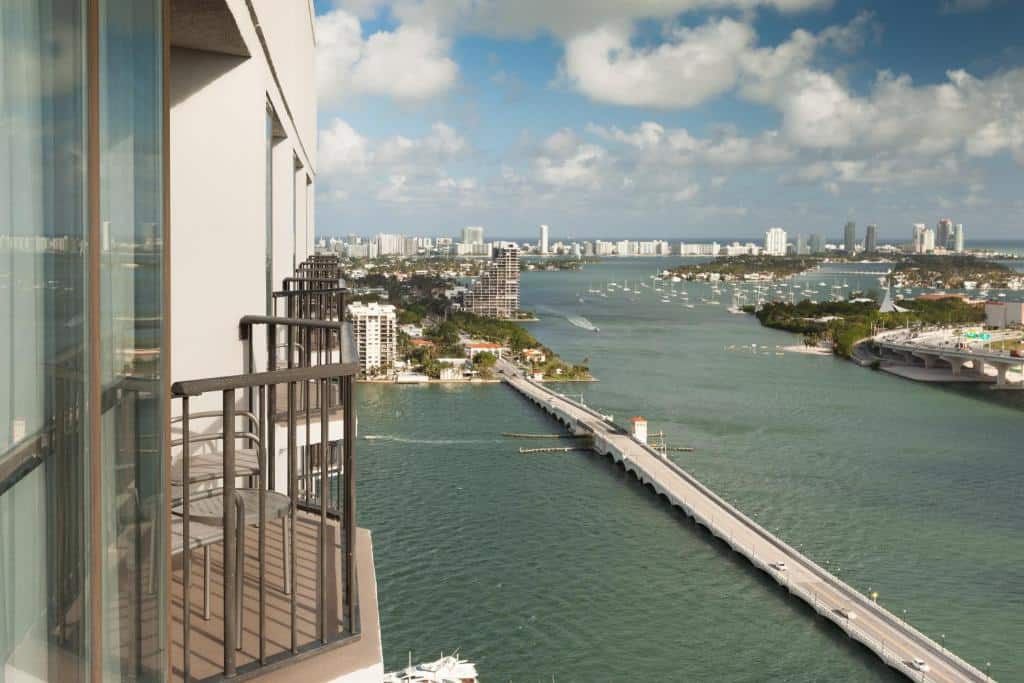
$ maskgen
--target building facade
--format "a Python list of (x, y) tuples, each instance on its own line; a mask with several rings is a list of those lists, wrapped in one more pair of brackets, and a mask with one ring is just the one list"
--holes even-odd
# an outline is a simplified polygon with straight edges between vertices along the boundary
[(466, 244), (484, 245), (484, 228), (477, 226), (468, 226), (462, 229), (462, 242)]
[(395, 305), (373, 303), (354, 303), (349, 306), (347, 312), (348, 318), (352, 323), (352, 328), (360, 360), (360, 371), (364, 377), (374, 377), (388, 372), (394, 365), (397, 355), (397, 319)]
[(846, 223), (844, 230), (844, 240), (843, 244), (845, 253), (849, 256), (855, 254), (857, 242), (856, 233), (856, 224), (851, 221)]
[[(222, 474), (212, 481), (226, 494), (245, 484), (233, 478), (235, 432), (247, 418), (229, 417), (250, 408), (241, 389), (277, 355), (264, 330), (239, 340), (240, 321), (246, 317), (272, 318), (289, 279), (300, 279), (314, 243), (313, 193), (317, 168), (313, 3), (269, 0), (4, 0), (0, 5), (0, 159), (0, 271), (5, 291), (0, 304), (0, 432), (0, 681), (181, 681), (183, 662), (191, 662), (193, 679), (256, 674), (262, 667), (257, 639), (266, 644), (251, 591), (224, 590), (239, 538), (257, 536), (247, 517), (239, 529), (223, 515), (206, 526), (188, 516), (179, 484), (186, 471), (185, 410), (217, 415), (191, 429), (220, 435)], [(323, 639), (296, 641), (305, 654), (301, 663), (280, 649), (269, 652), (277, 666), (267, 680), (380, 681), (382, 668), (370, 539), (365, 532), (347, 542), (345, 571), (360, 572), (358, 582), (332, 585), (354, 605), (349, 588), (358, 584), (361, 623), (324, 621)], [(212, 569), (218, 601), (209, 622), (183, 607), (183, 596), (202, 591), (198, 542), (226, 558)], [(264, 460), (257, 475), (264, 493), (288, 491), (283, 471), (272, 477)], [(204, 621), (207, 649), (181, 634)], [(241, 637), (228, 627), (241, 594)], [(256, 562), (240, 573), (245, 582), (257, 580)], [(266, 531), (283, 535), (281, 517)], [(340, 419), (329, 424), (329, 433), (342, 430)], [(357, 632), (359, 644), (341, 642)]]
[(877, 249), (878, 245), (877, 240), (877, 232), (878, 230), (877, 225), (872, 224), (867, 226), (865, 237), (865, 251), (869, 253), (874, 253)]
[(480, 276), (465, 296), (464, 309), (479, 316), (503, 318), (513, 317), (520, 308), (520, 251), (515, 243), (497, 243), (493, 251), (492, 259), (485, 267)]
[(779, 256), (786, 256), (787, 234), (784, 229), (778, 227), (774, 227), (765, 232), (764, 241), (764, 253), (768, 255)]
[(549, 226), (542, 224), (540, 228), (539, 240), (538, 247), (540, 254), (545, 255), (549, 254)]

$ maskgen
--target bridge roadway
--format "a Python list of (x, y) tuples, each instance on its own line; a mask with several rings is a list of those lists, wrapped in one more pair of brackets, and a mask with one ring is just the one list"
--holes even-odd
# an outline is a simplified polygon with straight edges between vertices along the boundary
[[(959, 337), (949, 329), (939, 328), (911, 336), (902, 331), (882, 333), (873, 338), (874, 343), (880, 348), (903, 356), (905, 362), (915, 358), (920, 359), (927, 368), (935, 367), (939, 360), (950, 367), (954, 376), (959, 376), (969, 362), (978, 377), (985, 379), (989, 377), (985, 372), (985, 365), (992, 365), (996, 371), (996, 381), (998, 385), (1005, 385), (1008, 381), (1008, 373), (1011, 369), (1024, 367), (1024, 359), (1011, 356), (1008, 352), (986, 349), (982, 346), (974, 344), (964, 349), (955, 348)], [(992, 332), (990, 341), (1015, 340), (1020, 338), (1019, 332), (1012, 331)]]
[[(988, 676), (823, 569), (750, 519), (659, 452), (635, 439), (605, 416), (526, 378), (509, 363), (502, 361), (499, 367), (506, 383), (554, 417), (575, 434), (593, 436), (593, 450), (610, 456), (638, 478), (687, 514), (827, 619), (875, 653), (890, 666), (915, 681), (951, 682), (956, 681), (991, 681)], [(910, 665), (916, 656), (929, 666), (928, 672), (918, 671)], [(782, 562), (785, 570), (776, 569)], [(853, 619), (845, 615), (852, 611)]]

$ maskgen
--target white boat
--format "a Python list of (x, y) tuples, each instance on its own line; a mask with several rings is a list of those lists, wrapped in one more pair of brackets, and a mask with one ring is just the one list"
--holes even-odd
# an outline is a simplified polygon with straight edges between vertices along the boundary
[(443, 657), (433, 662), (425, 663), (414, 666), (410, 664), (405, 670), (385, 674), (382, 683), (479, 683), (478, 675), (474, 664), (465, 660), (458, 659), (457, 654)]

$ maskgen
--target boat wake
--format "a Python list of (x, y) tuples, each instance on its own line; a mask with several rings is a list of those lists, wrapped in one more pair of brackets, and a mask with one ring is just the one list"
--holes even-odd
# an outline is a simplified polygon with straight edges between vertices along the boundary
[(589, 331), (598, 332), (599, 328), (585, 318), (580, 316), (566, 316), (566, 318), (572, 325)]
[(598, 332), (601, 330), (590, 321), (582, 316), (570, 315), (546, 306), (538, 306), (536, 310), (552, 315), (565, 318), (572, 325), (588, 331)]
[(490, 444), (499, 443), (501, 441), (494, 439), (419, 439), (403, 437), (391, 435), (365, 435), (361, 437), (364, 440), (390, 442), (394, 443), (411, 444), (448, 445), (471, 444)]

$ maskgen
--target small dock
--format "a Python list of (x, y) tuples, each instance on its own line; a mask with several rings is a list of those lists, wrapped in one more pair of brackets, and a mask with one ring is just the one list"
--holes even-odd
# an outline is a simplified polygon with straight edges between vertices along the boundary
[(520, 454), (554, 453), (566, 453), (576, 451), (588, 451), (592, 449), (585, 447), (541, 447), (537, 448), (518, 448)]
[[(522, 376), (514, 367), (506, 363), (501, 366), (507, 384), (562, 424), (571, 435), (591, 438), (591, 449), (597, 453), (608, 456), (643, 484), (685, 513), (748, 560), (758, 570), (763, 572), (838, 628), (873, 652), (884, 662), (913, 681), (943, 683), (962, 681), (989, 683), (992, 679), (978, 669), (826, 570), (758, 524), (707, 487), (665, 455), (647, 444), (646, 434), (636, 436), (595, 410), (572, 400)], [(928, 670), (914, 662), (918, 659), (923, 660)]]

